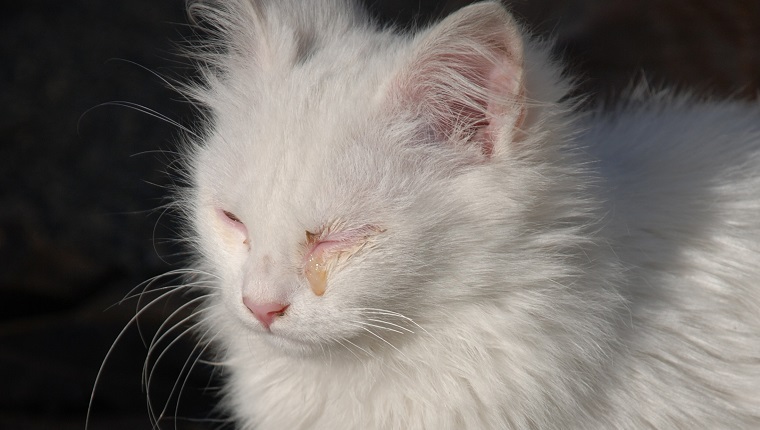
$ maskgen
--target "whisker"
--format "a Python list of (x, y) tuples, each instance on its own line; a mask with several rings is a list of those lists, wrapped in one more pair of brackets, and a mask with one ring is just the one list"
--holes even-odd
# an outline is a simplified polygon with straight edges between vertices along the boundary
[[(349, 344), (362, 351), (370, 357), (373, 358), (375, 358), (374, 354), (373, 354), (361, 347), (357, 345), (349, 339), (344, 338), (341, 340), (349, 343)], [(358, 359), (359, 359), (358, 355), (357, 358)]]
[(363, 313), (372, 314), (377, 314), (382, 315), (391, 316), (402, 319), (414, 325), (427, 334), (430, 335), (430, 333), (423, 327), (417, 323), (412, 319), (400, 313), (392, 311), (376, 308), (356, 308), (355, 310), (359, 311)]
[(359, 324), (359, 325), (372, 327), (397, 333), (400, 334), (404, 334), (405, 332), (391, 328), (365, 322), (358, 321), (354, 321), (355, 324)]
[(135, 294), (135, 290), (142, 288), (144, 293), (151, 285), (164, 278), (174, 276), (201, 275), (219, 279), (219, 277), (211, 273), (199, 270), (199, 269), (184, 268), (182, 269), (176, 269), (160, 274), (140, 283), (130, 290), (125, 297), (115, 304), (108, 308), (109, 309), (114, 306), (119, 305), (128, 300), (140, 294)]
[(335, 339), (334, 341), (340, 345), (345, 349), (351, 353), (357, 360), (360, 360), (359, 356), (352, 350), (349, 347), (342, 343), (343, 342), (339, 339)]
[(116, 100), (107, 102), (100, 103), (88, 109), (81, 115), (77, 124), (77, 133), (79, 133), (80, 125), (82, 118), (91, 112), (92, 110), (107, 106), (113, 106), (122, 107), (134, 110), (160, 120), (178, 128), (180, 130), (196, 138), (201, 138), (198, 134), (175, 120), (155, 110), (134, 102), (123, 100)]
[(91, 411), (94, 400), (95, 393), (106, 364), (113, 353), (117, 344), (124, 336), (131, 325), (136, 323), (137, 319), (144, 313), (154, 304), (158, 302), (163, 298), (175, 292), (172, 290), (163, 293), (158, 297), (140, 309), (136, 313), (125, 325), (119, 333), (114, 341), (109, 348), (98, 370), (89, 399), (85, 422), (85, 430), (87, 430), (89, 425)]
[(106, 61), (108, 62), (113, 61), (120, 61), (137, 67), (149, 73), (161, 81), (165, 85), (177, 94), (178, 94), (189, 103), (193, 106), (195, 106), (195, 104), (177, 85), (172, 83), (165, 77), (161, 75), (155, 71), (141, 64), (134, 61), (122, 58), (112, 58)]
[(165, 329), (172, 319), (178, 314), (185, 311), (189, 307), (193, 306), (197, 302), (204, 300), (208, 297), (206, 296), (200, 296), (185, 303), (170, 314), (158, 328), (152, 340), (151, 340), (143, 371), (146, 372), (152, 352), (159, 343), (183, 324), (195, 316), (203, 312), (205, 309), (196, 310), (190, 315), (182, 319), (165, 330)]
[[(135, 299), (139, 299), (143, 296), (148, 295), (152, 293), (157, 293), (163, 291), (174, 290), (174, 292), (179, 292), (180, 290), (197, 289), (199, 286), (204, 284), (204, 282), (200, 281), (196, 282), (175, 285), (171, 285), (162, 287), (157, 287), (148, 291), (133, 294), (124, 298), (124, 301)], [(221, 290), (221, 287), (207, 287), (210, 289)]]
[[(169, 394), (166, 402), (160, 414), (156, 415), (154, 410), (150, 401), (150, 388), (152, 380), (159, 363), (168, 351), (187, 334), (194, 330), (206, 320), (202, 320), (188, 327), (183, 331), (165, 347), (153, 363), (152, 368), (144, 380), (148, 402), (148, 406), (149, 412), (157, 424), (163, 417), (164, 417), (170, 400), (176, 391), (178, 380), (173, 386)], [(162, 338), (176, 328), (188, 321), (204, 310), (199, 310), (187, 317), (182, 319), (164, 334)], [(153, 344), (146, 360), (146, 367), (150, 358), (151, 352), (155, 347)], [(185, 368), (184, 365), (179, 375), (181, 375)]]
[[(213, 341), (220, 332), (219, 330), (215, 335), (205, 342), (203, 342), (205, 345), (201, 351), (197, 355), (193, 363), (185, 377), (178, 395), (175, 411), (175, 417), (178, 416), (179, 410), (179, 403), (181, 399), (181, 395), (184, 391), (191, 373), (197, 364), (206, 362), (201, 358), (213, 343)], [(191, 422), (212, 422), (210, 418), (199, 419), (193, 418), (192, 419), (186, 418), (184, 419)], [(230, 419), (218, 419), (216, 420), (212, 420), (220, 423), (226, 423), (230, 422)], [(206, 389), (210, 389), (211, 378), (209, 380)], [(175, 419), (175, 430), (177, 430), (177, 423)], [(200, 337), (204, 338), (208, 331)]]
[[(162, 278), (173, 276), (182, 276), (195, 275), (214, 276), (214, 275), (194, 269), (176, 269), (156, 276), (139, 284), (128, 292), (126, 296), (119, 301), (118, 305), (137, 296), (136, 312), (141, 308), (142, 298), (150, 293), (171, 290), (171, 293), (192, 288), (197, 288), (202, 285), (206, 281), (202, 280), (194, 282), (157, 288), (153, 288), (152, 285)], [(144, 345), (148, 346), (141, 326), (139, 320), (135, 322), (138, 333)], [(203, 289), (220, 289), (217, 287), (207, 286)], [(143, 287), (141, 292), (135, 294), (135, 290), (141, 287)]]
[[(319, 344), (323, 357), (326, 359), (328, 359), (327, 352), (323, 344), (321, 343)], [(332, 360), (332, 356), (330, 355), (328, 363), (331, 364)]]
[[(189, 368), (187, 367), (196, 351), (201, 344), (199, 340), (195, 346), (188, 356), (188, 357), (178, 375), (178, 377), (167, 400), (167, 407), (168, 405), (168, 401), (176, 388), (180, 378), (182, 378), (183, 372), (185, 375), (178, 391), (174, 415), (176, 419), (179, 414), (179, 408), (182, 394), (195, 367), (198, 363), (199, 359), (211, 345), (210, 343), (205, 343), (203, 347), (195, 356)], [(201, 339), (212, 329), (208, 328), (201, 336)], [(199, 321), (199, 324), (205, 323), (206, 319)], [(177, 423), (175, 418), (175, 429), (177, 430)], [(197, 323), (193, 328), (198, 327)]]
[(171, 205), (164, 205), (156, 220), (153, 225), (153, 228), (151, 234), (153, 250), (155, 255), (159, 256), (160, 260), (168, 264), (168, 263), (161, 254), (157, 247), (157, 231), (161, 220), (172, 207)]
[(407, 333), (411, 333), (411, 334), (415, 333), (414, 331), (406, 327), (386, 321), (377, 319), (369, 318), (366, 320), (379, 323), (395, 327)]
[(369, 329), (363, 326), (360, 326), (363, 330), (369, 333), (373, 336), (386, 344), (392, 348), (401, 355), (409, 361), (409, 357), (408, 357), (401, 351), (398, 348), (388, 341), (381, 336)]

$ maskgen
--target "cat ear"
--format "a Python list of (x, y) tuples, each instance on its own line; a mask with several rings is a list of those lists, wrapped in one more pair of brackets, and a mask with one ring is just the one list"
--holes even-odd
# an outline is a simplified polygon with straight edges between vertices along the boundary
[(412, 109), (431, 126), (437, 138), (452, 141), (466, 140), (469, 144), (477, 145), (487, 158), (499, 153), (501, 146), (513, 140), (525, 116), (525, 106), (523, 92), (523, 46), (517, 24), (505, 9), (496, 2), (485, 2), (463, 8), (451, 15), (422, 35), (414, 47), (410, 62), (403, 66), (394, 83), (394, 91), (403, 109)]

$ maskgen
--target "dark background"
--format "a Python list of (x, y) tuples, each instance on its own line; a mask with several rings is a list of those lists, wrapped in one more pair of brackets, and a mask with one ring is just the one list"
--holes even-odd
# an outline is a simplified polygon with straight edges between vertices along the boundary
[[(154, 75), (178, 77), (191, 73), (186, 60), (174, 54), (176, 43), (193, 36), (185, 18), (183, 0), (29, 0), (4, 5), (0, 19), (0, 282), (0, 429), (83, 429), (87, 406), (99, 366), (121, 330), (136, 313), (137, 299), (117, 303), (143, 281), (182, 266), (182, 248), (173, 241), (175, 226), (172, 216), (161, 216), (172, 180), (167, 170), (178, 135), (175, 127), (149, 115), (103, 103), (126, 101), (140, 104), (187, 125), (192, 123), (195, 112)], [(558, 39), (556, 52), (581, 76), (580, 91), (590, 94), (589, 104), (617, 97), (642, 76), (655, 85), (668, 84), (704, 95), (756, 100), (760, 81), (760, 2), (697, 0), (515, 0), (508, 4), (530, 29)], [(140, 333), (148, 340), (186, 297), (158, 303), (140, 317), (140, 332), (133, 325), (117, 343), (98, 382), (91, 414), (90, 429), (151, 429), (140, 377), (147, 350)], [(189, 375), (182, 370), (187, 358), (197, 356), (192, 339), (185, 335), (160, 361), (151, 383), (151, 401), (159, 412), (170, 397), (163, 428), (199, 429), (220, 427), (211, 412), (217, 383), (209, 365), (197, 364)], [(412, 26), (452, 11), (467, 1), (378, 0), (369, 2), (378, 19)], [(176, 381), (186, 385), (180, 398), (168, 395)], [(159, 287), (173, 281), (158, 281)]]

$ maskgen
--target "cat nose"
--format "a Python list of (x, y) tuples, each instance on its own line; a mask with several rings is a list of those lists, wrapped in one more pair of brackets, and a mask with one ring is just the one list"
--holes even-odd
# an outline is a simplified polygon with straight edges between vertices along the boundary
[(256, 303), (247, 297), (243, 297), (243, 302), (245, 305), (251, 312), (263, 325), (267, 330), (277, 316), (282, 316), (289, 305), (275, 302), (269, 303), (262, 303), (264, 304)]

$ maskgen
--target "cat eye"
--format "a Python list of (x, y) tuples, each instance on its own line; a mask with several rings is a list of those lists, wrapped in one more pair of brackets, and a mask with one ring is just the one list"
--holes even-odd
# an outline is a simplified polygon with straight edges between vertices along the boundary
[(365, 225), (358, 228), (337, 232), (326, 233), (328, 232), (315, 233), (305, 230), (305, 246), (307, 250), (303, 265), (303, 274), (315, 296), (321, 296), (325, 293), (328, 282), (328, 273), (338, 262), (338, 258), (342, 256), (344, 260), (350, 257), (369, 243), (371, 238), (386, 230), (373, 225)]
[(238, 223), (243, 224), (241, 220), (234, 214), (228, 211), (224, 210), (222, 210), (223, 214), (231, 221)]
[(221, 220), (222, 224), (241, 235), (245, 238), (243, 243), (247, 245), (249, 244), (248, 237), (248, 233), (247, 229), (245, 225), (239, 217), (233, 213), (229, 211), (221, 209), (216, 209), (217, 217)]

